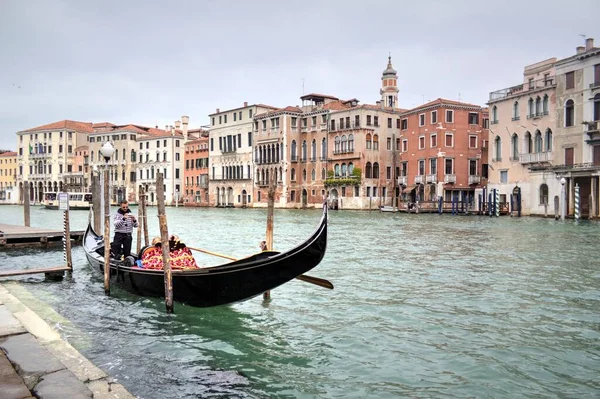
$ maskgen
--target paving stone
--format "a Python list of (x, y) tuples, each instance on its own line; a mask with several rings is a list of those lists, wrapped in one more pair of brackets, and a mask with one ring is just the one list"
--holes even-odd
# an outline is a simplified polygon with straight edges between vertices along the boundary
[(3, 336), (18, 334), (26, 332), (26, 330), (20, 322), (15, 318), (10, 310), (4, 305), (0, 305), (0, 337)]
[(130, 394), (121, 384), (108, 382), (107, 380), (103, 379), (90, 382), (87, 384), (88, 388), (92, 390), (94, 399), (135, 399), (136, 397)]
[(78, 380), (74, 374), (67, 370), (61, 370), (56, 372), (49, 374), (43, 376), (40, 381), (33, 389), (35, 396), (41, 399), (62, 399), (66, 398), (73, 399), (85, 399), (93, 397), (93, 393), (85, 384)]
[(21, 399), (31, 397), (31, 392), (27, 388), (21, 378), (16, 372), (11, 364), (2, 351), (0, 351), (0, 399)]
[(47, 350), (30, 334), (21, 334), (12, 336), (0, 338), (0, 346), (6, 353), (7, 357), (13, 365), (29, 389), (36, 385), (41, 376), (47, 374), (66, 368), (61, 362)]
[(45, 345), (44, 347), (66, 366), (80, 381), (85, 382), (106, 378), (107, 376), (103, 371), (94, 365), (69, 344), (61, 340)]

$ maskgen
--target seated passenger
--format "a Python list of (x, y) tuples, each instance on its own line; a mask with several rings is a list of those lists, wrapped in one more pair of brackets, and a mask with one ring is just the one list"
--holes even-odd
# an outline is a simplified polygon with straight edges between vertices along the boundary
[[(178, 237), (174, 235), (169, 241), (171, 264), (171, 270), (197, 269), (198, 267), (194, 258), (189, 248), (186, 247), (185, 244), (180, 242)], [(142, 268), (148, 269), (163, 270), (162, 245), (160, 237), (155, 237), (152, 241), (152, 246), (145, 249), (142, 253), (141, 258)]]

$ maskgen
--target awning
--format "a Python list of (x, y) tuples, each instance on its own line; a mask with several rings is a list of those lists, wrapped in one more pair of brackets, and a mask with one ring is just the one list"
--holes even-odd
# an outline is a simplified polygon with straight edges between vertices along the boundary
[(406, 192), (410, 192), (414, 190), (417, 186), (418, 185), (409, 185), (407, 186), (401, 191)]

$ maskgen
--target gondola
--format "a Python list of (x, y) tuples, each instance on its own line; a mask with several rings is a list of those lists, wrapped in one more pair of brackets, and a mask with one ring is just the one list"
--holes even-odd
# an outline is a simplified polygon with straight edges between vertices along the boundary
[[(172, 271), (173, 297), (175, 301), (197, 307), (211, 307), (245, 301), (277, 287), (301, 275), (317, 266), (325, 255), (327, 240), (327, 206), (324, 206), (322, 216), (317, 228), (311, 236), (301, 244), (286, 252), (265, 251), (225, 264), (197, 269)], [(140, 296), (164, 297), (164, 274), (162, 270), (150, 270), (131, 266), (131, 261), (138, 258), (132, 255), (133, 259), (126, 261), (111, 259), (110, 263), (111, 285), (115, 283), (127, 291)], [(95, 232), (90, 223), (84, 235), (83, 246), (89, 264), (97, 271), (104, 272), (104, 239)]]

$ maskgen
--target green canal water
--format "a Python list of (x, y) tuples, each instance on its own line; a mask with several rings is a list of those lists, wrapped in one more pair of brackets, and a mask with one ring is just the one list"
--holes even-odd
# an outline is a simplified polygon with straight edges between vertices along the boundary
[[(75, 348), (140, 398), (458, 398), (487, 397), (598, 398), (600, 393), (600, 223), (564, 223), (550, 219), (346, 212), (330, 212), (329, 243), (324, 261), (309, 274), (333, 281), (333, 292), (296, 280), (272, 291), (272, 301), (266, 305), (260, 298), (224, 307), (201, 309), (175, 304), (175, 315), (165, 315), (163, 300), (137, 297), (113, 288), (113, 296), (105, 297), (101, 278), (91, 272), (80, 246), (74, 249), (74, 278), (60, 282), (45, 282), (41, 276), (18, 278), (9, 287), (26, 292), (54, 310), (43, 314)], [(265, 210), (168, 208), (169, 227), (190, 245), (240, 257), (255, 252), (265, 232)], [(305, 239), (317, 225), (321, 211), (275, 210), (275, 249), (286, 251)], [(28, 249), (0, 251), (0, 269), (61, 264), (61, 250)], [(62, 212), (32, 208), (32, 226), (61, 227)], [(22, 223), (22, 207), (4, 206), (0, 208), (0, 223)], [(72, 212), (72, 229), (85, 229), (88, 213)], [(158, 234), (158, 218), (149, 218), (151, 235)], [(221, 260), (201, 255), (198, 262), (215, 265)]]

